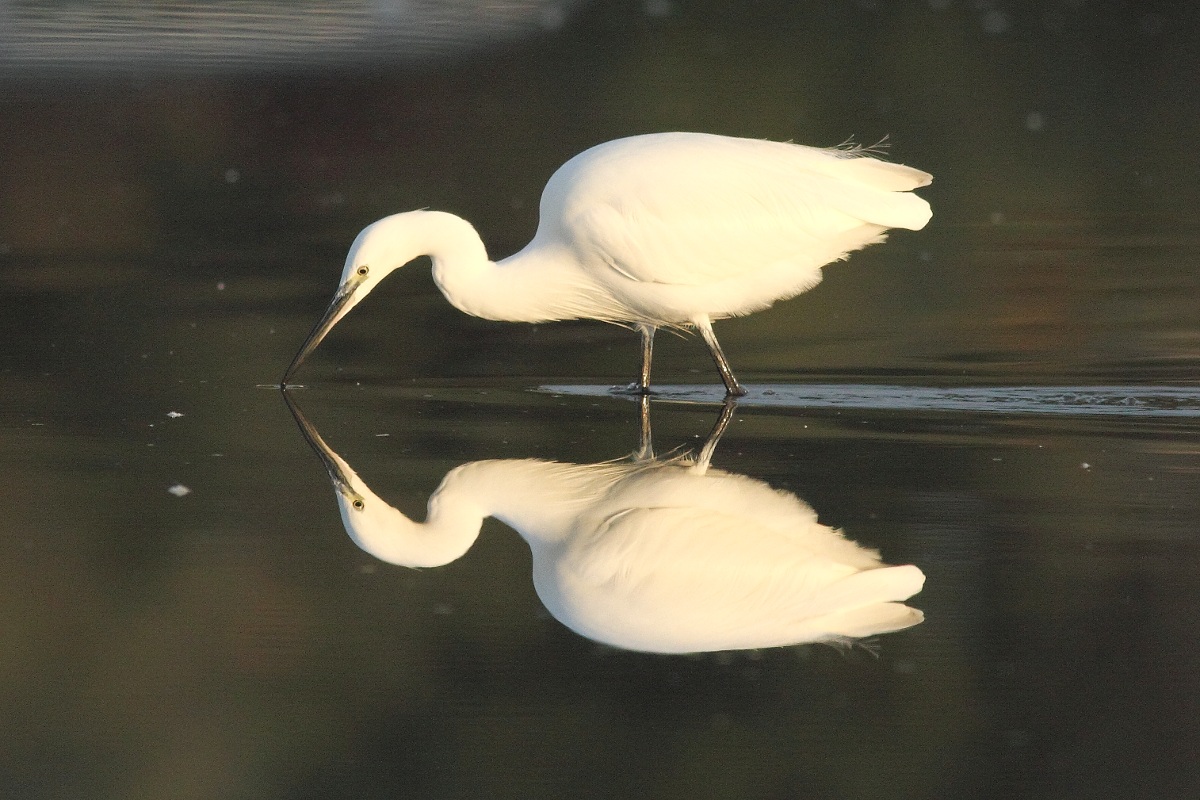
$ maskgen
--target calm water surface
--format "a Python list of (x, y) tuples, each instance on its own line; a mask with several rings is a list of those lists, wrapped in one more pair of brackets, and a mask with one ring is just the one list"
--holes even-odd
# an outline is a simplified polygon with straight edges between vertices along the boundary
[[(715, 457), (715, 466), (799, 496), (850, 539), (926, 572), (927, 586), (909, 602), (927, 615), (924, 623), (847, 650), (822, 645), (689, 656), (635, 654), (592, 643), (549, 616), (532, 590), (529, 548), (511, 529), (490, 519), (468, 554), (445, 567), (416, 571), (378, 563), (346, 538), (326, 475), (275, 390), (255, 387), (255, 367), (234, 367), (223, 377), (154, 381), (148, 366), (129, 396), (115, 401), (56, 372), (7, 382), (4, 434), (10, 463), (3, 580), (6, 782), (28, 796), (141, 796), (153, 790), (197, 796), (767, 796), (1084, 796), (1146, 788), (1181, 797), (1193, 786), (1198, 654), (1191, 623), (1199, 589), (1196, 519), (1200, 416), (1045, 414), (906, 407), (739, 407)], [(638, 445), (638, 405), (623, 398), (535, 390), (522, 381), (494, 379), (375, 382), (333, 379), (293, 393), (327, 441), (390, 503), (417, 518), (446, 471), (480, 459), (538, 458), (585, 464), (623, 457)], [(655, 444), (662, 452), (697, 447), (717, 417), (717, 404), (652, 403)], [(177, 348), (221, 346), (226, 334), (196, 341), (189, 322), (132, 370)], [(189, 312), (198, 330), (221, 325), (212, 305)]]
[[(1200, 647), (1193, 632), (1200, 601), (1200, 156), (1194, 8), (1166, 3), (1153, 14), (1117, 5), (873, 4), (828, 1), (739, 11), (693, 4), (521, 6), (522, 14), (466, 29), (433, 14), (434, 37), (391, 15), (387, 23), (430, 48), (390, 62), (388, 48), (366, 11), (305, 30), (331, 36), (310, 52), (289, 33), (295, 14), (201, 15), (180, 39), (173, 14), (159, 14), (133, 56), (110, 33), (139, 25), (133, 5), (84, 36), (53, 6), (24, 4), (5, 18), (0, 86), (0, 335), (0, 796), (16, 798), (966, 798), (1200, 797)], [(491, 519), (462, 558), (422, 571), (386, 565), (347, 537), (327, 473), (272, 387), (331, 295), (347, 244), (364, 224), (388, 212), (432, 206), (469, 216), (497, 257), (515, 251), (534, 231), (538, 191), (554, 167), (586, 146), (620, 135), (673, 128), (830, 144), (891, 136), (895, 159), (932, 171), (933, 223), (832, 267), (816, 290), (759, 315), (718, 323), (722, 344), (752, 395), (737, 407), (712, 466), (799, 498), (851, 541), (925, 572), (921, 624), (850, 647), (808, 645), (680, 656), (630, 652), (590, 641), (547, 613), (533, 588), (530, 549), (510, 527)], [(484, 459), (540, 459), (588, 466), (626, 457), (639, 446), (639, 405), (603, 389), (632, 380), (637, 336), (604, 324), (504, 325), (467, 318), (447, 306), (420, 262), (392, 276), (305, 363), (292, 397), (321, 436), (387, 503), (416, 518), (448, 471)], [(659, 336), (651, 419), (658, 454), (695, 452), (719, 416), (715, 373), (698, 341)], [(503, 28), (503, 44), (478, 49), (479, 37)]]

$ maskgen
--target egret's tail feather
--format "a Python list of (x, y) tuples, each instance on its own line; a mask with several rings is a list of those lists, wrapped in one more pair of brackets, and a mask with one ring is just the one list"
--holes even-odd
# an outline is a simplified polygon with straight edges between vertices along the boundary
[(890, 602), (850, 610), (829, 615), (824, 621), (827, 631), (836, 637), (859, 638), (901, 630), (922, 622), (924, 617), (922, 612), (898, 602)]
[(889, 191), (908, 191), (928, 185), (932, 182), (934, 176), (921, 170), (901, 164), (880, 160), (865, 154), (860, 156), (842, 160), (838, 166), (842, 174), (849, 178), (873, 187)]
[(836, 639), (855, 639), (900, 630), (923, 622), (923, 613), (900, 602), (919, 592), (923, 587), (925, 576), (916, 566), (906, 565), (862, 571), (832, 585), (827, 600), (830, 604), (831, 611), (813, 622), (824, 632), (826, 637)]
[(920, 569), (912, 565), (904, 565), (871, 569), (855, 573), (828, 586), (814, 602), (812, 613), (831, 619), (843, 613), (852, 613), (857, 610), (905, 600), (920, 591), (926, 578)]

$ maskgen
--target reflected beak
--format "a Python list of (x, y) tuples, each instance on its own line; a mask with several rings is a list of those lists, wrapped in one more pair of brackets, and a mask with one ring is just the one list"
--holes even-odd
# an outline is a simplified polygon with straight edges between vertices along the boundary
[(289, 393), (285, 389), (282, 393), (286, 404), (298, 425), (305, 439), (322, 462), (336, 491), (341, 494), (352, 498), (355, 494), (351, 487), (342, 464), (338, 458), (324, 441), (314, 427), (303, 415), (293, 401)]
[(314, 328), (285, 372), (281, 382), (283, 386), (287, 385), (289, 377), (294, 373), (310, 353), (314, 351), (329, 332), (353, 305), (356, 298), (355, 293), (362, 281), (355, 276), (347, 280), (339, 289), (321, 319)]

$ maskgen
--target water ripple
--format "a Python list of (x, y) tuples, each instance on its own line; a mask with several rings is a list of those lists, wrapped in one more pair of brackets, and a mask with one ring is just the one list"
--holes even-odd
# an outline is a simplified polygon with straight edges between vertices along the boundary
[[(1200, 417), (1200, 387), (1168, 386), (1015, 386), (947, 388), (859, 384), (769, 384), (749, 387), (749, 394), (738, 401), (739, 405), (793, 408), (971, 412), (975, 413), (1142, 417)], [(724, 396), (723, 387), (713, 386), (667, 385), (654, 388), (653, 399), (669, 402), (720, 402)], [(612, 386), (548, 385), (539, 387), (538, 391), (561, 395), (607, 396), (612, 394)]]

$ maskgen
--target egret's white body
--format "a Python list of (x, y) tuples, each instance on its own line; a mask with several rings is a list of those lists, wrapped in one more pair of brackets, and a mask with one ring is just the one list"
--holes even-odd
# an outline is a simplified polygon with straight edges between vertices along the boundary
[(817, 521), (816, 513), (798, 498), (750, 478), (709, 468), (706, 459), (581, 465), (535, 460), (474, 461), (451, 470), (429, 500), (426, 521), (416, 523), (378, 497), (297, 413), (297, 418), (333, 479), (345, 530), (357, 545), (382, 561), (410, 567), (438, 567), (461, 557), (476, 540), (485, 517), (495, 517), (519, 532), (531, 548), (534, 588), (553, 617), (582, 635), (623, 649), (663, 653), (703, 652), (852, 639), (905, 628), (922, 621), (922, 613), (901, 603), (921, 589), (925, 578), (917, 566), (884, 566), (877, 552), (862, 547)]
[(712, 320), (751, 313), (818, 284), (821, 266), (884, 238), (887, 228), (921, 229), (931, 217), (930, 205), (910, 191), (932, 181), (929, 173), (877, 159), (861, 148), (821, 149), (792, 144), (695, 133), (661, 133), (624, 138), (593, 147), (566, 162), (549, 179), (540, 201), (538, 229), (529, 244), (516, 254), (493, 264), (473, 226), (452, 214), (417, 210), (385, 217), (362, 230), (349, 250), (338, 294), (284, 376), (284, 381), (331, 328), (391, 271), (424, 254), (432, 257), (435, 283), (453, 305), (466, 313), (492, 320), (535, 322), (588, 318), (636, 326), (643, 334), (642, 391), (648, 388), (652, 337), (658, 327), (699, 329), (716, 360), (729, 394), (743, 394), (712, 332)]

